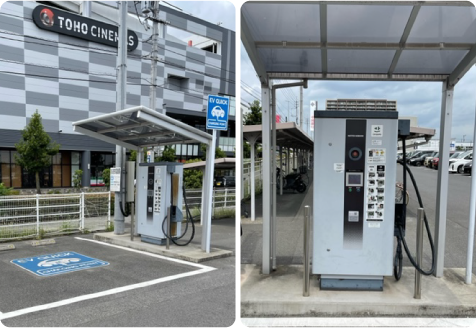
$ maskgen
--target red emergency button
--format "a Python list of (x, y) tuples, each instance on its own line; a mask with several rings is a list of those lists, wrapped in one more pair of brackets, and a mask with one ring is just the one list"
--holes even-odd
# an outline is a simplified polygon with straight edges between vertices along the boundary
[(352, 157), (356, 158), (357, 157), (359, 156), (358, 150), (357, 152), (356, 150), (352, 152)]

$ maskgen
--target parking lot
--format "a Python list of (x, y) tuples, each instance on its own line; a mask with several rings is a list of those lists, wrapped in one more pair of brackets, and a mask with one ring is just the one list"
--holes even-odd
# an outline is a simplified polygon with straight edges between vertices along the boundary
[[(14, 242), (16, 249), (0, 252), (0, 322), (6, 326), (230, 326), (234, 321), (235, 316), (234, 267), (234, 257), (209, 261), (204, 264), (191, 263), (92, 240), (92, 235), (75, 235), (56, 238), (56, 244), (33, 247), (30, 240)], [(27, 262), (35, 257), (40, 257), (45, 267), (42, 272), (50, 273), (53, 267), (65, 273), (46, 276), (40, 276), (19, 266), (18, 263)], [(67, 266), (78, 267), (82, 255), (92, 258), (91, 263), (99, 261), (102, 265), (81, 270), (68, 272)], [(221, 225), (226, 231), (234, 229), (233, 221), (221, 220)], [(60, 261), (51, 258), (69, 253), (74, 251)], [(19, 259), (16, 264), (10, 262)]]
[[(462, 268), (466, 267), (466, 256), (468, 235), (471, 176), (466, 174), (449, 173), (448, 186), (448, 203), (446, 221), (445, 267), (457, 267)], [(409, 166), (415, 177), (418, 187), (429, 222), (433, 236), (434, 237), (435, 218), (437, 183), (437, 170), (421, 167)], [(413, 187), (409, 178), (407, 180), (410, 197), (410, 201), (407, 210), (407, 229), (408, 235), (407, 239), (413, 246), (415, 243), (416, 220), (418, 205), (415, 189)], [(429, 257), (429, 246), (425, 232), (424, 237), (425, 243), (424, 245), (425, 263), (428, 263)], [(402, 168), (400, 164), (397, 167), (397, 181), (402, 181)], [(476, 262), (473, 260), (473, 273), (476, 272)], [(404, 256), (404, 265), (410, 265), (410, 262), (405, 262), (406, 256)], [(474, 251), (476, 255), (476, 247)]]

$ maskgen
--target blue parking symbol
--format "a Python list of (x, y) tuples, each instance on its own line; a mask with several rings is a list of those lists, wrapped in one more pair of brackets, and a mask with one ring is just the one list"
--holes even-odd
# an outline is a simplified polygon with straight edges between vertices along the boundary
[(229, 98), (211, 95), (209, 95), (208, 98), (207, 123), (207, 129), (222, 130), (228, 130), (228, 122), (229, 102)]
[(68, 252), (61, 252), (53, 254), (49, 254), (32, 257), (11, 260), (11, 263), (15, 264), (26, 270), (31, 272), (39, 276), (51, 276), (76, 271), (109, 265), (109, 263), (98, 259), (93, 258), (74, 252), (66, 251)]

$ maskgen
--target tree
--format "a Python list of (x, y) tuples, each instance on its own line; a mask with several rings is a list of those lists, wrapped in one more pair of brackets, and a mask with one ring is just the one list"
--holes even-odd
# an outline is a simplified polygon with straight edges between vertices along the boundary
[(243, 142), (243, 158), (250, 158), (251, 156), (251, 147), (249, 143), (247, 142)]
[(163, 152), (162, 151), (162, 156), (158, 157), (156, 157), (155, 161), (164, 162), (175, 162), (176, 160), (175, 150), (170, 146), (165, 146), (165, 148)]
[(22, 138), (15, 146), (19, 154), (15, 156), (16, 162), (24, 169), (31, 173), (35, 173), (36, 189), (38, 194), (41, 194), (39, 173), (45, 168), (51, 166), (51, 157), (59, 152), (60, 145), (55, 142), (52, 142), (51, 138), (44, 130), (41, 116), (37, 111), (32, 116), (30, 122), (22, 131)]
[[(184, 180), (185, 188), (192, 188), (190, 189), (198, 188), (202, 188), (203, 177), (203, 173), (201, 170), (191, 169), (184, 169), (184, 173), (183, 171), (184, 176)], [(186, 163), (190, 163), (202, 161), (199, 159), (192, 159), (187, 161), (186, 162)]]
[[(129, 161), (136, 161), (138, 152), (134, 150), (131, 150), (129, 157)], [(142, 163), (147, 162), (147, 148), (144, 147), (142, 150), (143, 150), (143, 158)]]
[[(215, 159), (220, 158), (224, 158), (226, 157), (226, 153), (222, 150), (221, 149), (220, 147), (216, 147), (215, 152)], [(203, 160), (206, 160), (206, 152), (207, 148), (206, 144), (201, 144), (201, 151), (203, 154)]]
[(257, 125), (262, 124), (262, 109), (258, 100), (256, 100), (252, 102), (254, 103), (250, 103), (250, 112), (246, 114), (243, 115), (243, 125)]

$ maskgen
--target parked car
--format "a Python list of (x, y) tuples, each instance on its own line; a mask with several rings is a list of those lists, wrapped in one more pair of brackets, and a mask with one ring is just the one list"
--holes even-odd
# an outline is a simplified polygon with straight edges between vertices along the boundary
[(460, 174), (464, 172), (464, 165), (469, 162), (472, 161), (472, 149), (471, 151), (465, 152), (463, 157), (456, 160), (457, 161), (451, 162), (450, 161), (449, 171), (450, 173), (454, 173), (456, 172), (460, 173)]
[(471, 175), (472, 173), (472, 161), (467, 162), (464, 166), (464, 173), (467, 174)]
[(233, 176), (216, 176), (214, 180), (214, 186), (217, 187), (234, 187), (235, 185), (235, 177)]
[(436, 152), (433, 156), (428, 158), (428, 163), (425, 165), (429, 168), (433, 168), (433, 160), (434, 158), (439, 156), (439, 152)]
[(434, 156), (438, 154), (439, 153), (435, 151), (428, 156), (426, 156), (423, 164), (425, 165), (423, 166), (430, 167), (431, 161), (431, 160)]
[(428, 156), (434, 152), (432, 151), (419, 151), (410, 157), (406, 162), (412, 165), (419, 166), (423, 165), (423, 163), (425, 159), (426, 156)]
[(432, 160), (432, 162), (431, 167), (435, 169), (438, 169), (439, 161), (439, 154), (435, 156)]
[(450, 157), (449, 162), (449, 166), (451, 166), (451, 164), (459, 160), (460, 159), (464, 158), (469, 152), (473, 152), (472, 151), (469, 151), (465, 152), (456, 152), (452, 155)]
[(214, 186), (217, 187), (223, 187), (224, 185), (224, 177), (222, 176), (216, 176), (214, 179)]
[(237, 186), (235, 184), (235, 177), (233, 176), (224, 176), (224, 186), (227, 187), (233, 187)]

